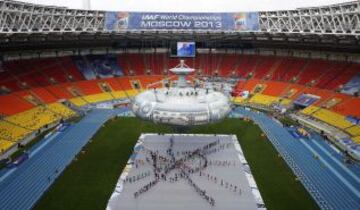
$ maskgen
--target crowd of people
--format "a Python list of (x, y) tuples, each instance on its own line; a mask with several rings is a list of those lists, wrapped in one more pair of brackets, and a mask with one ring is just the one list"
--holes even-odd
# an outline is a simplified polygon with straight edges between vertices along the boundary
[[(142, 179), (142, 178), (150, 176), (152, 170), (155, 178), (149, 182), (134, 193), (134, 198), (138, 197), (142, 194), (149, 191), (153, 187), (161, 181), (168, 181), (171, 183), (177, 182), (181, 179), (186, 179), (189, 185), (193, 187), (198, 194), (212, 206), (215, 206), (215, 199), (206, 193), (206, 191), (202, 189), (192, 180), (191, 175), (197, 174), (201, 177), (207, 177), (209, 180), (233, 191), (241, 194), (241, 189), (237, 186), (217, 177), (204, 172), (204, 171), (209, 165), (220, 166), (226, 166), (228, 167), (236, 164), (235, 161), (221, 160), (208, 160), (206, 155), (221, 151), (231, 146), (231, 143), (223, 143), (221, 144), (219, 139), (214, 141), (194, 150), (174, 152), (173, 148), (174, 146), (174, 137), (170, 137), (169, 142), (170, 143), (165, 156), (160, 155), (159, 151), (153, 151), (144, 147), (145, 154), (147, 154), (146, 158), (146, 162), (151, 165), (151, 169), (151, 170), (137, 175), (126, 179), (126, 182), (135, 182)], [(133, 160), (136, 168), (145, 164), (145, 160)], [(183, 156), (177, 159), (176, 156)], [(197, 164), (189, 164), (195, 162)]]
[(143, 172), (139, 174), (138, 174), (135, 176), (130, 177), (126, 177), (125, 182), (127, 182), (132, 183), (140, 180), (150, 176), (151, 174), (151, 172), (149, 171), (145, 171), (147, 172)]
[(216, 176), (214, 176), (208, 173), (202, 172), (200, 171), (199, 175), (200, 177), (204, 177), (208, 179), (210, 181), (214, 182), (215, 184), (219, 184), (221, 186), (226, 188), (227, 189), (236, 193), (239, 193), (241, 196), (241, 188), (236, 185), (226, 181), (223, 179), (221, 179)]

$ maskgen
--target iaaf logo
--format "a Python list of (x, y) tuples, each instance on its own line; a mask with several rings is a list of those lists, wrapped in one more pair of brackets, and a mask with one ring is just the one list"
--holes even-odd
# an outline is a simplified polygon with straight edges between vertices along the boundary
[(178, 15), (168, 15), (162, 14), (164, 15), (154, 14), (146, 14), (142, 15), (142, 20), (176, 20), (178, 19)]

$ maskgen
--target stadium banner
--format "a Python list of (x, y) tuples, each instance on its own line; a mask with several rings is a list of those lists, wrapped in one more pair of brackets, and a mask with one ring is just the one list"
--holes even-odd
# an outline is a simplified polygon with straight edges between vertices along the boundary
[(105, 16), (105, 30), (109, 31), (136, 30), (209, 30), (232, 31), (259, 31), (259, 16), (258, 12), (249, 12), (227, 13), (162, 13), (140, 12), (107, 12)]

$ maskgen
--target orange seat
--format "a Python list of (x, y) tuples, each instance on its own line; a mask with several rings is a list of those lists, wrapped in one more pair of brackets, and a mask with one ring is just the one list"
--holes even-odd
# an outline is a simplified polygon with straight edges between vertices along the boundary
[(0, 109), (0, 113), (4, 115), (11, 115), (19, 113), (30, 109), (34, 107), (33, 105), (20, 97), (17, 96), (13, 94), (9, 94), (11, 95), (1, 95), (0, 98), (0, 105), (1, 103)]

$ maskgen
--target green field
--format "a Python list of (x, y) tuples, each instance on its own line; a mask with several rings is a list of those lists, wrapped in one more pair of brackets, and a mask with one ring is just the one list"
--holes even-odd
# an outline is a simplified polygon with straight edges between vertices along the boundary
[[(174, 133), (172, 129), (166, 126), (155, 125), (149, 122), (144, 122), (136, 118), (117, 118), (106, 123), (102, 129), (98, 132), (85, 148), (77, 157), (52, 186), (49, 190), (36, 205), (34, 209), (42, 209), (47, 210), (94, 209), (105, 210), (107, 202), (124, 167), (140, 134), (148, 132), (157, 133)], [(304, 210), (319, 209), (315, 202), (307, 192), (300, 182), (296, 181), (294, 176), (284, 161), (280, 158), (270, 142), (266, 138), (261, 136), (261, 130), (251, 122), (247, 122), (239, 119), (227, 119), (222, 122), (210, 125), (197, 127), (187, 131), (187, 133), (220, 134), (236, 134), (246, 157), (266, 205), (267, 209), (272, 210), (285, 210), (294, 209)]]

